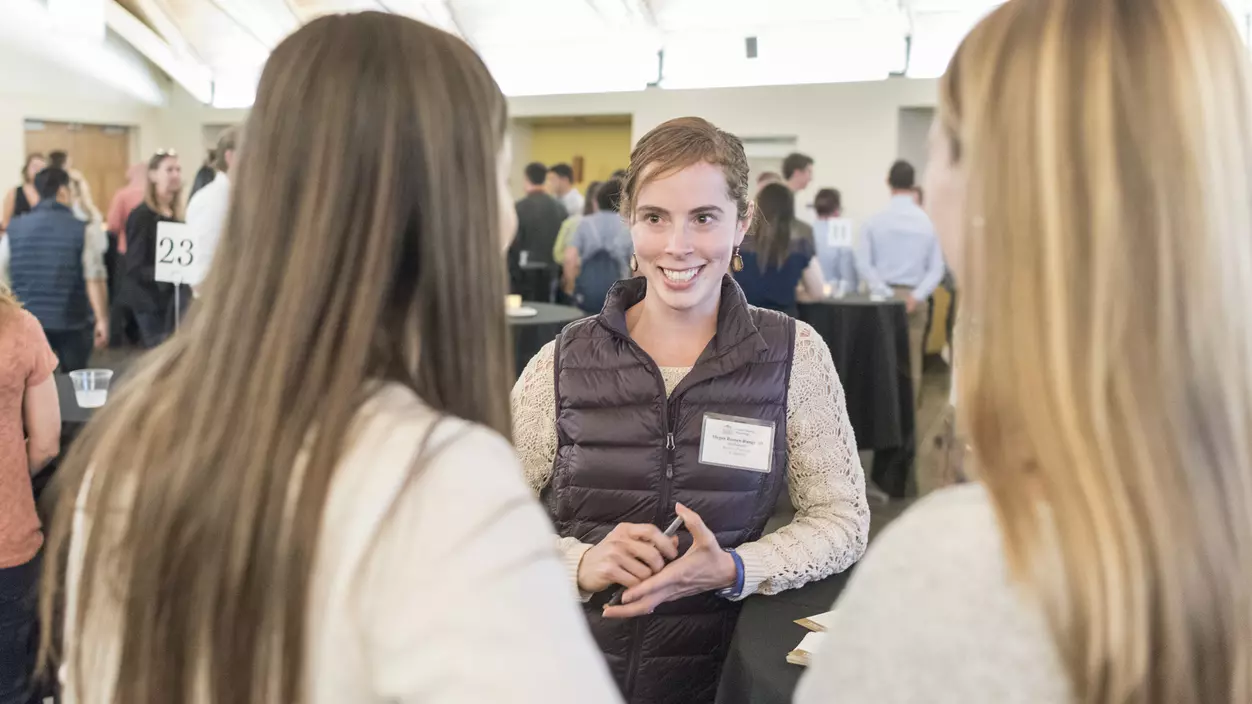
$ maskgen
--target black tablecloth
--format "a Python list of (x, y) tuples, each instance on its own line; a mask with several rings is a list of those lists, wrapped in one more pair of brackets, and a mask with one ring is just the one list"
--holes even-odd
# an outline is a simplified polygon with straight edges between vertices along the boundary
[(584, 312), (574, 307), (527, 301), (522, 305), (538, 310), (538, 315), (528, 318), (509, 317), (510, 330), (513, 338), (515, 357), (515, 373), (518, 378), (527, 364), (542, 347), (553, 340), (567, 324), (586, 316)]
[(719, 686), (717, 704), (789, 704), (804, 668), (786, 663), (786, 655), (800, 643), (807, 631), (793, 621), (829, 611), (846, 584), (851, 574), (850, 570), (798, 589), (771, 596), (753, 596), (745, 600)]
[(799, 319), (811, 325), (826, 341), (845, 391), (848, 414), (860, 449), (875, 450), (873, 478), (882, 489), (893, 496), (903, 497), (915, 452), (915, 411), (909, 360), (907, 313), (903, 302), (895, 300), (876, 302), (862, 296), (841, 300), (799, 305)]
[(547, 302), (551, 301), (557, 276), (555, 265), (544, 263), (529, 263), (525, 265), (513, 268), (510, 273), (510, 289), (513, 294), (521, 295), (524, 300), (531, 301)]

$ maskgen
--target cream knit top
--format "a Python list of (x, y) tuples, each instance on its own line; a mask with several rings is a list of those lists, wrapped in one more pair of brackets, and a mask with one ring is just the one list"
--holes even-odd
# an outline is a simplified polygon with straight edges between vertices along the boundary
[[(788, 488), (796, 513), (792, 522), (760, 540), (737, 547), (745, 567), (744, 597), (755, 593), (772, 594), (795, 588), (846, 569), (860, 558), (866, 547), (870, 517), (865, 492), (865, 480), (853, 431), (847, 416), (844, 393), (827, 344), (811, 326), (797, 320), (793, 363), (787, 404)], [(515, 442), (527, 483), (538, 494), (550, 481), (558, 445), (554, 383), (554, 343), (549, 343), (531, 360), (512, 391)], [(573, 581), (583, 554), (591, 547), (570, 537), (558, 541)], [(661, 368), (667, 392), (671, 393), (692, 368)]]

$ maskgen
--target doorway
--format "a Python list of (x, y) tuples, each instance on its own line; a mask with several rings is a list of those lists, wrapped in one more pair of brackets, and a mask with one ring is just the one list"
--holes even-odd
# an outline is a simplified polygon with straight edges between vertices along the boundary
[(131, 130), (127, 127), (50, 122), (27, 120), (25, 124), (26, 153), (41, 153), (46, 156), (49, 152), (61, 150), (69, 154), (72, 167), (81, 172), (89, 185), (95, 205), (104, 215), (114, 193), (128, 184), (126, 174), (131, 158)]

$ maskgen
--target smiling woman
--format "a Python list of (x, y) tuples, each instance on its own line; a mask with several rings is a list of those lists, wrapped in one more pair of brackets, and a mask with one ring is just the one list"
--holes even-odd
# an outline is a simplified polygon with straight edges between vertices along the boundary
[[(741, 141), (701, 119), (684, 117), (656, 127), (635, 147), (620, 207), (631, 228), (634, 278), (615, 284), (599, 315), (574, 323), (532, 360), (513, 390), (515, 439), (528, 482), (540, 495), (555, 524), (570, 576), (583, 599), (592, 629), (628, 702), (656, 704), (712, 702), (741, 599), (753, 593), (777, 593), (842, 571), (858, 559), (865, 548), (869, 520), (863, 477), (838, 378), (826, 344), (810, 327), (784, 315), (751, 306), (727, 272), (752, 221), (747, 162)], [(792, 523), (763, 538), (763, 529), (785, 484), (797, 513)], [(687, 530), (673, 542), (660, 532), (677, 514)], [(616, 584), (627, 587), (620, 606), (608, 606)]]

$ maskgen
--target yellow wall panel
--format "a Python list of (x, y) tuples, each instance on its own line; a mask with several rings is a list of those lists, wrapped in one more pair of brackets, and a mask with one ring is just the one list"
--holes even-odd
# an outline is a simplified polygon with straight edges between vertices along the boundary
[(627, 168), (631, 147), (631, 128), (629, 124), (611, 125), (546, 125), (538, 124), (533, 126), (530, 141), (530, 154), (525, 158), (527, 162), (537, 161), (549, 166), (564, 162), (574, 166), (576, 157), (581, 157), (583, 161), (582, 180), (576, 184), (583, 192), (589, 182), (607, 180), (615, 170)]

